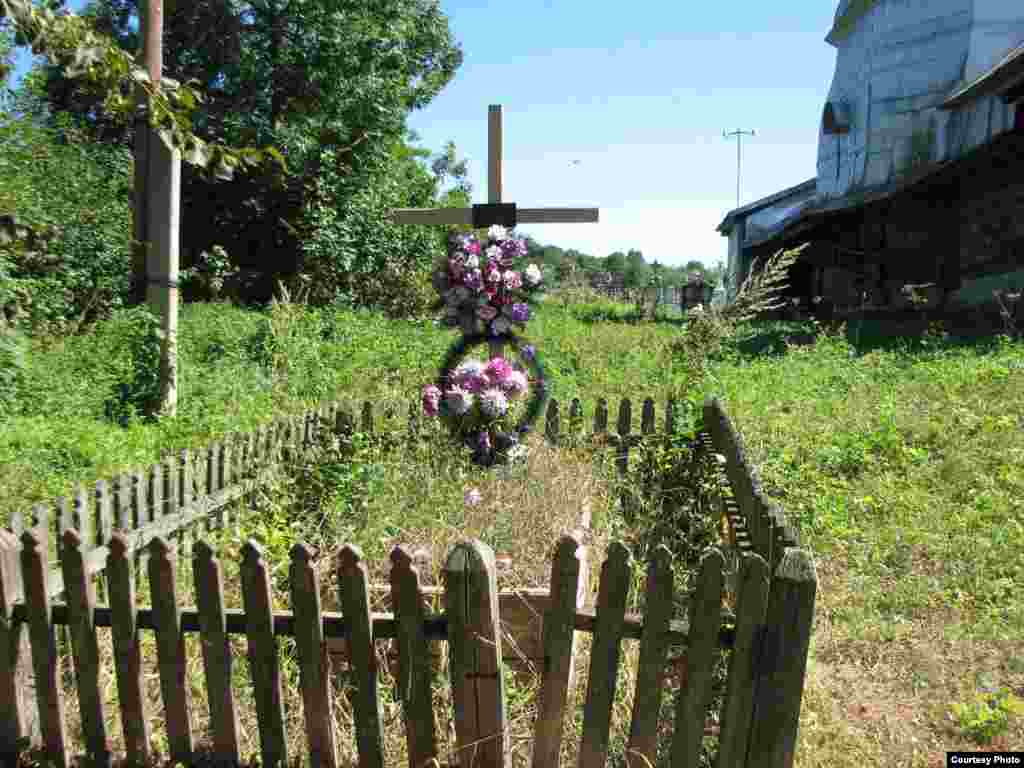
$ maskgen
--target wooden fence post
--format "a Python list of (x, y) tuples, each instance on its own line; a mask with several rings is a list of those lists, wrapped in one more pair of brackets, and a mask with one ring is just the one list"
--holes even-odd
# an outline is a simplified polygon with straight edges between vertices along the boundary
[(799, 722), (817, 585), (815, 564), (809, 552), (801, 549), (787, 549), (776, 570), (770, 586), (764, 638), (756, 672), (752, 728), (746, 765), (768, 768), (792, 768)]
[(17, 766), (22, 739), (28, 739), (29, 747), (38, 747), (41, 742), (38, 708), (36, 702), (34, 680), (32, 674), (29, 642), (26, 624), (14, 624), (11, 619), (14, 604), (23, 594), (19, 556), (19, 544), (15, 536), (6, 530), (0, 530), (0, 760), (4, 766)]
[(471, 540), (456, 545), (448, 556), (445, 567), (446, 586), (445, 590), (451, 679), (460, 767), (502, 768), (510, 763), (510, 751), (500, 638), (495, 560), (493, 550), (483, 542)]

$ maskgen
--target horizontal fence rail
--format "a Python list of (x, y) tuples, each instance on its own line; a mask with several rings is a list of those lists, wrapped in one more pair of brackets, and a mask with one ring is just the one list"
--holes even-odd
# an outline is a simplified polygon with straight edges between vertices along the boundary
[[(84, 544), (86, 572), (96, 574), (105, 568), (109, 542), (115, 529), (125, 534), (128, 551), (137, 555), (137, 566), (143, 565), (146, 545), (156, 537), (174, 537), (184, 544), (187, 531), (215, 524), (220, 528), (231, 524), (230, 504), (268, 483), (283, 462), (302, 458), (326, 436), (337, 439), (358, 431), (368, 434), (396, 434), (395, 420), (403, 422), (396, 430), (412, 440), (423, 436), (421, 407), (418, 402), (366, 402), (359, 409), (348, 403), (332, 402), (298, 417), (281, 419), (247, 434), (234, 434), (198, 450), (182, 450), (143, 471), (133, 471), (95, 482), (91, 487), (79, 486), (70, 497), (35, 505), (28, 514), (14, 513), (9, 528), (17, 537), (30, 528), (38, 533), (52, 559), (49, 582), (52, 597), (63, 593), (63, 577), (58, 567), (64, 533), (75, 530)], [(728, 525), (731, 546), (737, 551), (750, 549), (775, 566), (787, 547), (799, 546), (799, 537), (778, 506), (767, 498), (741, 438), (718, 399), (708, 399), (703, 408), (704, 429), (697, 436), (697, 444), (720, 459), (718, 505)], [(586, 418), (581, 400), (573, 398), (566, 414), (557, 399), (548, 401), (541, 430), (549, 444), (562, 445), (580, 441), (613, 449), (619, 477), (627, 475), (631, 451), (648, 439), (675, 434), (679, 422), (677, 402), (668, 399), (659, 420), (653, 398), (641, 402), (639, 432), (634, 432), (633, 402), (627, 397), (620, 401), (612, 422), (607, 399), (597, 399), (591, 419)], [(630, 494), (623, 491), (623, 505), (630, 504)]]
[[(225, 611), (223, 567), (209, 543), (197, 541), (191, 557), (196, 608), (180, 606), (177, 550), (161, 536), (146, 545), (150, 608), (137, 608), (129, 537), (112, 533), (105, 570), (110, 604), (99, 606), (85, 566), (87, 550), (77, 531), (68, 530), (62, 540), (64, 602), (51, 602), (47, 554), (37, 532), (0, 536), (0, 641), (13, 652), (0, 655), (0, 756), (11, 765), (27, 745), (41, 747), (47, 759), (63, 768), (77, 751), (103, 766), (113, 761), (100, 681), (100, 629), (109, 626), (126, 758), (139, 766), (154, 758), (152, 716), (144, 693), (143, 668), (157, 666), (170, 759), (189, 764), (196, 755), (197, 743), (186, 685), (185, 635), (200, 635), (212, 757), (217, 764), (237, 765), (242, 761), (230, 634), (244, 634), (258, 722), (261, 765), (282, 767), (288, 759), (279, 636), (295, 638), (308, 758), (312, 766), (339, 766), (330, 678), (336, 671), (325, 649), (327, 637), (344, 637), (348, 670), (354, 685), (352, 726), (361, 766), (383, 766), (383, 722), (376, 641), (393, 638), (398, 646), (397, 675), (410, 767), (445, 759), (466, 768), (498, 768), (510, 765), (509, 725), (502, 654), (502, 631), (494, 552), (476, 539), (455, 545), (444, 564), (444, 615), (430, 615), (412, 554), (400, 546), (391, 553), (390, 616), (370, 613), (368, 570), (360, 549), (346, 544), (334, 560), (341, 614), (324, 613), (311, 550), (301, 543), (292, 549), (289, 574), (291, 613), (274, 612), (269, 566), (259, 545), (249, 540), (241, 549), (240, 578), (244, 612)], [(688, 600), (685, 630), (674, 620), (673, 559), (665, 547), (656, 548), (647, 567), (643, 617), (629, 617), (626, 610), (633, 566), (629, 548), (612, 541), (600, 572), (595, 612), (580, 611), (583, 537), (567, 533), (552, 552), (549, 597), (542, 625), (543, 656), (532, 759), (533, 768), (557, 768), (563, 742), (575, 632), (590, 633), (592, 641), (579, 751), (579, 766), (605, 766), (624, 639), (640, 641), (627, 759), (631, 767), (655, 763), (664, 718), (674, 722), (669, 744), (672, 765), (695, 765), (702, 747), (712, 694), (712, 675), (719, 653), (728, 650), (728, 670), (716, 765), (789, 768), (792, 764), (816, 588), (815, 564), (803, 550), (788, 549), (773, 572), (762, 557), (743, 552), (733, 626), (723, 609), (724, 557), (716, 548), (705, 551)], [(430, 640), (445, 640), (454, 713), (455, 754), (441, 754), (434, 722)], [(67, 625), (83, 744), (69, 742), (56, 627)], [(683, 684), (674, 703), (663, 696), (669, 647), (682, 644)], [(155, 659), (144, 658), (142, 630), (155, 634)], [(24, 600), (13, 599), (14, 584), (23, 585)]]

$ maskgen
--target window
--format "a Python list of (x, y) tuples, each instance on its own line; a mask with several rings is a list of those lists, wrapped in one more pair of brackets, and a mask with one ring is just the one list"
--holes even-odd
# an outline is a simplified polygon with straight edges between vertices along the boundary
[(840, 102), (834, 102), (828, 101), (825, 105), (823, 112), (822, 123), (823, 129), (826, 134), (845, 134), (849, 132), (849, 111), (846, 105)]

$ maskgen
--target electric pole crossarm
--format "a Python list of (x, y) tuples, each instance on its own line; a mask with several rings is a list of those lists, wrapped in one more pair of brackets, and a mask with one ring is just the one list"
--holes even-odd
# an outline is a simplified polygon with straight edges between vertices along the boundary
[(723, 132), (723, 138), (735, 137), (737, 146), (737, 158), (736, 207), (740, 208), (740, 187), (741, 139), (744, 135), (754, 137), (756, 134), (754, 130), (745, 131), (740, 129), (730, 132)]

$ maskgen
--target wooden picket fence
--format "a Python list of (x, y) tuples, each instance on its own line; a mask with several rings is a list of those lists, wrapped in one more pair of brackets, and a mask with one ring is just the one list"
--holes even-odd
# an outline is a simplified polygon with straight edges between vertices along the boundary
[[(134, 706), (136, 677), (138, 630), (155, 630), (168, 731), (176, 755), (193, 748), (181, 724), (180, 671), (173, 666), (182, 633), (199, 632), (203, 640), (214, 747), (231, 762), (239, 757), (231, 719), (230, 662), (224, 639), (230, 634), (248, 635), (251, 662), (276, 654), (275, 636), (292, 636), (312, 654), (313, 643), (354, 637), (350, 614), (321, 614), (296, 583), (309, 584), (303, 564), (292, 563), (294, 613), (266, 616), (271, 604), (262, 586), (265, 573), (258, 547), (248, 546), (243, 566), (246, 611), (223, 611), (218, 565), (208, 544), (196, 542), (192, 564), (197, 608), (181, 608), (171, 588), (175, 558), (167, 540), (176, 539), (183, 556), (204, 530), (229, 526), (232, 504), (268, 482), (285, 462), (302, 458), (323, 439), (359, 432), (381, 434), (403, 406), (366, 403), (356, 417), (348, 406), (335, 402), (295, 419), (284, 419), (247, 435), (235, 436), (198, 451), (182, 451), (143, 472), (127, 473), (13, 517), (9, 531), (0, 531), (3, 589), (0, 643), (11, 649), (6, 664), (0, 654), (0, 756), (15, 756), (27, 738), (41, 733), (46, 752), (59, 762), (68, 759), (58, 690), (54, 688), (55, 626), (69, 627), (82, 717), (92, 755), (102, 759), (98, 706), (89, 673), (97, 627), (112, 627), (121, 707)], [(724, 577), (742, 601), (735, 628), (724, 628), (698, 590), (691, 605), (692, 637), (676, 623), (662, 632), (664, 616), (654, 612), (671, 582), (662, 565), (650, 566), (646, 618), (617, 618), (624, 550), (615, 546), (604, 568), (596, 615), (584, 610), (577, 591), (570, 607), (564, 579), (575, 578), (565, 553), (580, 546), (563, 539), (554, 562), (549, 606), (554, 618), (544, 620), (542, 713), (564, 710), (566, 663), (548, 649), (572, 648), (573, 631), (595, 633), (589, 690), (581, 755), (581, 766), (599, 765), (607, 749), (607, 721), (622, 638), (642, 640), (637, 700), (657, 700), (634, 712), (630, 750), (655, 762), (649, 714), (660, 706), (660, 677), (667, 645), (687, 645), (688, 664), (698, 678), (709, 665), (697, 662), (689, 646), (708, 633), (733, 646), (726, 714), (735, 711), (722, 739), (718, 765), (791, 765), (814, 590), (813, 568), (781, 511), (765, 497), (741, 439), (719, 402), (707, 400), (697, 448), (720, 468), (716, 504), (728, 525)], [(549, 401), (542, 429), (547, 440), (558, 445), (581, 441), (614, 449), (619, 473), (626, 474), (631, 450), (644, 441), (675, 433), (676, 403), (669, 401), (660, 420), (650, 397), (642, 403), (639, 432), (634, 432), (631, 400), (620, 401), (614, 433), (610, 432), (608, 402), (597, 400), (590, 433), (585, 435), (582, 403), (573, 399), (564, 418), (557, 400)], [(407, 554), (397, 552), (391, 587), (396, 613), (372, 616), (371, 638), (396, 638), (406, 657), (400, 665), (404, 689), (409, 696), (421, 641), (451, 638), (452, 675), (467, 674), (462, 655), (481, 665), (481, 648), (467, 643), (452, 613), (412, 620), (395, 577), (412, 584)], [(478, 722), (458, 703), (455, 718), (461, 746), (481, 741), (478, 749), (460, 752), (460, 765), (475, 753), (488, 767), (507, 760), (505, 748), (496, 763), (491, 742), (499, 718)], [(323, 659), (302, 677), (321, 681), (304, 696), (313, 765), (333, 765), (323, 722), (316, 720), (326, 667)], [(265, 761), (283, 753), (274, 674), (252, 682), (267, 698), (258, 712)], [(692, 764), (697, 704), (677, 716), (672, 765)], [(554, 766), (562, 736), (542, 716), (537, 725), (536, 767)], [(754, 621), (763, 614), (768, 573), (774, 573), (771, 589), (792, 613), (787, 621)], [(146, 568), (153, 592), (152, 608), (135, 608), (133, 581)], [(494, 624), (480, 629), (481, 616), (496, 617), (499, 599), (488, 592), (488, 612), (472, 614), (479, 638), (499, 638)], [(359, 736), (360, 763), (375, 767), (380, 745)], [(485, 562), (493, 585), (493, 564), (475, 542), (459, 556), (466, 562)], [(410, 756), (424, 756), (434, 740), (408, 733)], [(405, 427), (410, 440), (420, 434), (419, 404), (412, 404)], [(491, 678), (473, 678), (472, 690), (484, 695), (501, 656), (483, 668)], [(144, 754), (148, 736), (124, 733), (130, 754)], [(355, 642), (352, 663), (372, 665), (367, 643)], [(497, 690), (491, 690), (485, 711), (505, 712)], [(102, 572), (107, 576), (96, 583), (109, 605), (94, 605), (93, 582)], [(705, 561), (721, 564), (723, 555), (715, 552)], [(792, 623), (792, 615), (806, 616), (806, 625)], [(339, 573), (351, 575), (352, 567), (339, 564)], [(124, 717), (125, 724), (144, 722), (144, 718)], [(346, 548), (355, 563), (359, 550)], [(411, 593), (424, 595), (417, 582)]]
[[(406, 412), (402, 428), (410, 440), (422, 435), (420, 403), (363, 403), (357, 417), (350, 404), (333, 402), (298, 417), (280, 419), (249, 434), (230, 436), (198, 450), (185, 449), (148, 468), (97, 481), (89, 488), (79, 485), (73, 494), (13, 515), (9, 527), (16, 537), (30, 529), (36, 531), (52, 561), (49, 582), (52, 598), (63, 593), (63, 577), (59, 565), (64, 534), (70, 530), (77, 531), (86, 549), (86, 571), (93, 576), (103, 571), (113, 530), (121, 531), (140, 566), (148, 543), (158, 536), (175, 538), (184, 544), (204, 528), (230, 526), (232, 504), (269, 482), (286, 462), (302, 458), (320, 442), (326, 429), (336, 438), (357, 430), (374, 435), (394, 428), (397, 413)], [(775, 566), (786, 548), (800, 545), (797, 535), (780, 510), (763, 494), (756, 471), (747, 458), (741, 438), (718, 401), (709, 399), (704, 406), (704, 430), (697, 439), (708, 455), (722, 456), (720, 501), (723, 518), (728, 521), (732, 535), (730, 543), (737, 550), (750, 549)], [(660, 420), (652, 398), (642, 401), (638, 433), (634, 431), (633, 404), (629, 398), (621, 399), (611, 432), (608, 400), (596, 400), (589, 433), (584, 432), (585, 413), (580, 399), (573, 399), (564, 415), (557, 399), (549, 400), (541, 428), (548, 443), (561, 445), (583, 442), (613, 450), (619, 475), (626, 477), (632, 451), (643, 442), (676, 433), (677, 403), (667, 400)], [(630, 491), (623, 492), (623, 504), (629, 504)]]
[[(241, 759), (229, 635), (245, 634), (259, 730), (261, 766), (283, 766), (287, 759), (278, 637), (296, 639), (309, 763), (314, 767), (338, 765), (327, 640), (344, 637), (352, 673), (355, 740), (361, 768), (381, 768), (384, 758), (376, 641), (392, 638), (398, 642), (398, 679), (410, 768), (439, 764), (486, 768), (511, 765), (494, 553), (479, 540), (456, 544), (445, 564), (445, 613), (427, 614), (419, 575), (408, 552), (397, 547), (391, 556), (391, 614), (371, 614), (367, 569), (359, 548), (345, 545), (336, 561), (341, 613), (324, 613), (310, 551), (302, 544), (293, 548), (290, 573), (291, 612), (274, 612), (268, 566), (256, 542), (243, 545), (240, 577), (244, 611), (225, 611), (221, 566), (211, 546), (200, 540), (193, 548), (195, 607), (183, 606), (177, 588), (175, 549), (159, 536), (147, 545), (151, 608), (137, 608), (130, 539), (119, 531), (110, 538), (105, 570), (110, 604), (97, 605), (86, 550), (76, 530), (65, 531), (61, 567), (66, 601), (53, 604), (47, 555), (35, 531), (26, 531), (19, 542), (6, 532), (0, 543), (0, 644), (11, 652), (0, 656), (0, 755), (10, 766), (30, 743), (36, 719), (45, 758), (62, 768), (71, 760), (59, 671), (57, 626), (68, 626), (86, 756), (100, 766), (112, 762), (99, 677), (99, 627), (111, 628), (123, 736), (129, 764), (143, 765), (153, 757), (142, 679), (141, 631), (153, 631), (170, 758), (188, 765), (196, 753), (196, 733), (185, 690), (185, 634), (200, 634), (210, 718), (208, 739), (216, 764), (239, 765)], [(631, 767), (658, 765), (658, 731), (663, 706), (674, 705), (674, 727), (669, 750), (671, 766), (697, 766), (705, 731), (716, 655), (723, 648), (731, 650), (715, 766), (780, 768), (792, 766), (816, 589), (814, 564), (805, 550), (787, 549), (771, 578), (768, 564), (756, 554), (743, 552), (734, 625), (723, 622), (723, 555), (713, 548), (703, 556), (684, 622), (672, 620), (674, 601), (671, 555), (659, 547), (648, 564), (643, 617), (626, 614), (632, 568), (628, 548), (614, 541), (602, 566), (595, 612), (579, 608), (582, 540), (567, 534), (557, 544), (552, 559), (549, 606), (543, 617), (543, 663), (531, 763), (534, 768), (557, 768), (562, 748), (575, 631), (593, 635), (579, 750), (579, 768), (604, 767), (609, 757), (609, 736), (624, 639), (641, 642), (626, 760)], [(447, 640), (457, 754), (439, 754), (432, 707), (431, 641)], [(685, 681), (674, 704), (663, 700), (669, 646), (685, 648)]]

